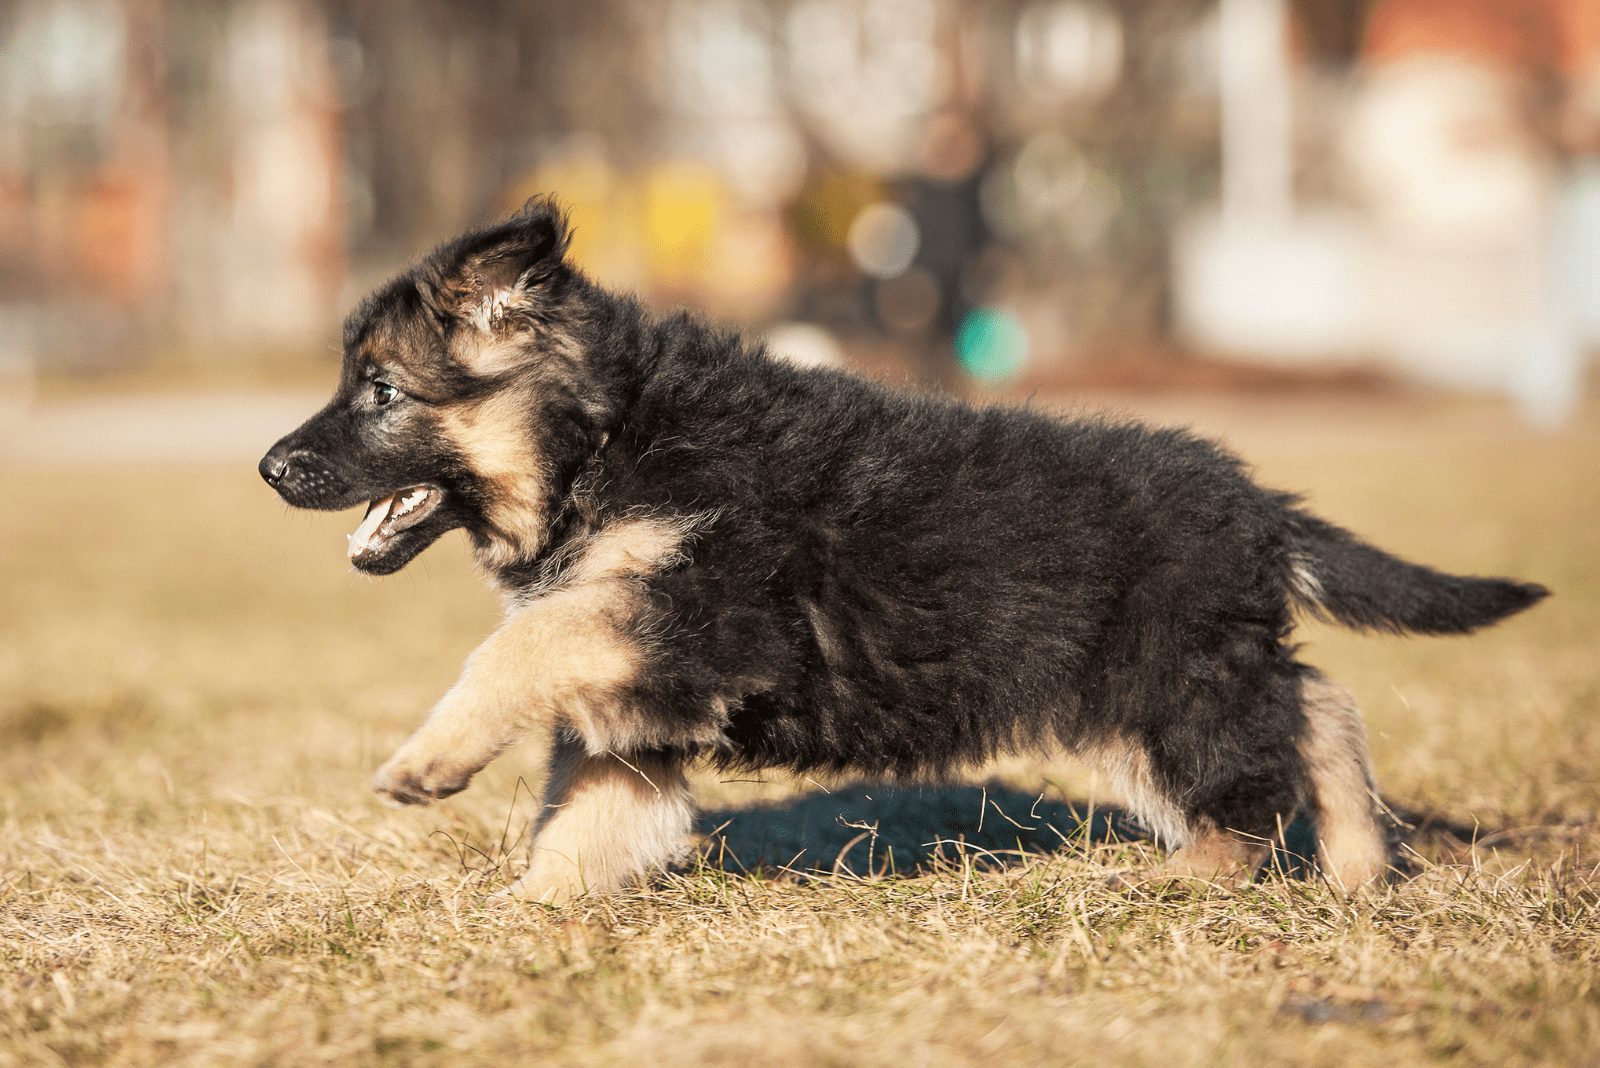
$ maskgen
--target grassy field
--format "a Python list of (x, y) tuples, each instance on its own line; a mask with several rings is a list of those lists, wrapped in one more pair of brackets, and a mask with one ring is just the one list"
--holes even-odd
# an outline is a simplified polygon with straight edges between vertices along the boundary
[(1540, 436), (1487, 405), (1413, 400), (1352, 403), (1265, 400), (1161, 405), (1153, 414), (1226, 434), (1273, 485), (1309, 491), (1315, 506), (1391, 548), (1452, 569), (1511, 573), (1547, 582), (1558, 595), (1533, 613), (1471, 640), (1379, 639), (1308, 627), (1308, 658), (1351, 686), (1367, 708), (1384, 795), (1410, 823), (1396, 833), (1411, 875), (1370, 900), (1349, 902), (1313, 883), (1270, 876), (1251, 888), (1108, 889), (1107, 874), (1137, 871), (1151, 850), (1091, 813), (1116, 801), (1068, 761), (1014, 761), (969, 784), (917, 790), (870, 784), (700, 781), (708, 838), (701, 862), (646, 892), (554, 910), (489, 901), (524, 857), (536, 747), (507, 754), (460, 797), (428, 810), (386, 810), (367, 792), (370, 773), (431, 704), (497, 613), (453, 538), (389, 581), (356, 578), (343, 563), (343, 532), (355, 519), (285, 513), (248, 467), (0, 470), (0, 1064), (634, 1063), (1332, 1065), (1409, 1062), (1600, 1064), (1600, 426)]

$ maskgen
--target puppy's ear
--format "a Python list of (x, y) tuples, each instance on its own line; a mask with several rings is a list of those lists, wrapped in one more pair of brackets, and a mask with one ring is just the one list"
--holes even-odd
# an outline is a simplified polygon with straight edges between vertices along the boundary
[(519, 212), (494, 225), (464, 235), (432, 253), (415, 277), (424, 302), (441, 322), (455, 320), (487, 334), (517, 329), (531, 321), (530, 313), (537, 307), (537, 287), (561, 266), (570, 241), (570, 227), (565, 213), (551, 197), (531, 198)]

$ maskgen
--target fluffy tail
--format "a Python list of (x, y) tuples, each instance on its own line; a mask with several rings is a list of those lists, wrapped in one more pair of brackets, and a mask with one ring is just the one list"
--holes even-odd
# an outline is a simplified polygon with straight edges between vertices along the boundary
[(1483, 627), (1531, 606), (1549, 594), (1543, 586), (1503, 579), (1455, 576), (1400, 560), (1362, 541), (1349, 532), (1297, 508), (1286, 508), (1286, 531), (1292, 559), (1291, 596), (1304, 609), (1358, 629), (1431, 634), (1461, 634)]

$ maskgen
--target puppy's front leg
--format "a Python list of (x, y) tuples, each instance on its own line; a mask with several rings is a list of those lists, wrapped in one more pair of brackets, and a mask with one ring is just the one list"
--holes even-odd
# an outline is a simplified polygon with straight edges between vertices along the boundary
[(516, 611), (469, 659), (462, 675), (421, 726), (377, 772), (374, 790), (400, 804), (422, 804), (460, 792), (475, 773), (534, 728), (549, 725), (562, 715), (584, 721), (584, 712), (601, 705), (638, 673), (638, 653), (625, 631), (627, 586), (619, 582), (596, 582), (550, 594)]
[(484, 655), (490, 642), (476, 652), (457, 682), (441, 699), (424, 722), (375, 774), (374, 789), (388, 800), (400, 804), (424, 804), (463, 791), (472, 776), (523, 736), (529, 726), (518, 708), (496, 700), (495, 688), (485, 682), (483, 665), (494, 657)]

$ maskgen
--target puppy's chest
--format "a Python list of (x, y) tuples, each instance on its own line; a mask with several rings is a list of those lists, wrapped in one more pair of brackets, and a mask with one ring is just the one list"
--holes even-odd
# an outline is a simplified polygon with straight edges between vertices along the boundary
[(613, 519), (570, 539), (522, 569), (508, 569), (493, 576), (502, 593), (514, 603), (530, 604), (549, 593), (585, 584), (633, 578), (643, 578), (684, 562), (689, 540), (706, 522), (703, 516), (646, 516)]

